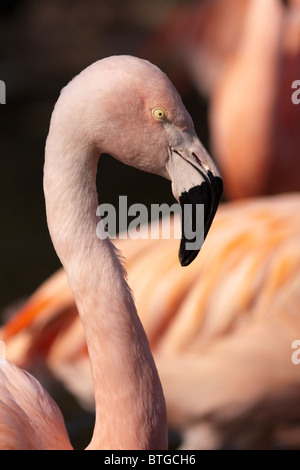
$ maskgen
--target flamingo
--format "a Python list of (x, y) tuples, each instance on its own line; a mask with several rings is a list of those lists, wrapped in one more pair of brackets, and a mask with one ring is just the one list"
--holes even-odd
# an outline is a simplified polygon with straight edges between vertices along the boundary
[[(165, 394), (169, 427), (182, 435), (182, 448), (255, 448), (300, 447), (300, 438), (298, 426), (300, 419), (299, 398), (300, 382), (299, 367), (291, 362), (291, 346), (300, 331), (300, 253), (298, 248), (300, 233), (300, 219), (294, 215), (300, 212), (300, 194), (291, 194), (222, 203), (201, 252), (188, 269), (181, 269), (177, 261), (177, 241), (160, 239), (116, 240), (115, 244), (124, 254), (129, 283), (133, 291), (140, 317), (148, 337)], [(82, 328), (72, 293), (69, 288), (64, 270), (61, 269), (44, 282), (23, 307), (0, 331), (0, 336), (6, 343), (8, 357), (20, 366), (33, 370), (44, 364), (76, 397), (82, 406), (91, 411), (95, 408), (88, 353)], [(180, 224), (180, 219), (175, 219), (174, 224)]]
[[(125, 273), (117, 251), (111, 241), (96, 236), (97, 216), (96, 169), (100, 153), (107, 153), (136, 168), (161, 175), (171, 180), (173, 193), (179, 201), (205, 204), (205, 233), (207, 233), (222, 195), (222, 181), (218, 170), (195, 134), (192, 121), (177, 92), (163, 72), (147, 61), (129, 56), (113, 56), (99, 61), (86, 68), (64, 88), (53, 111), (45, 149), (44, 190), (48, 225), (53, 244), (65, 270), (79, 313), (88, 349), (94, 390), (96, 414), (94, 432), (88, 449), (163, 449), (167, 447), (167, 427), (165, 402), (160, 381), (146, 335), (138, 316), (131, 292), (125, 279)], [(72, 449), (62, 417), (56, 404), (36, 380), (26, 372), (8, 361), (0, 365), (0, 448), (5, 449)], [(179, 252), (181, 264), (186, 266), (195, 258), (200, 248), (188, 251), (184, 235)]]
[[(168, 58), (176, 69), (184, 70), (202, 95), (206, 95), (208, 99), (208, 116), (210, 147), (221, 169), (225, 184), (227, 198), (234, 199), (300, 190), (300, 181), (298, 177), (300, 170), (300, 142), (298, 131), (300, 124), (300, 107), (292, 102), (292, 84), (300, 75), (300, 0), (210, 0), (180, 8), (167, 17), (157, 32), (152, 36), (145, 50), (149, 57), (162, 63)], [(172, 56), (176, 49), (176, 61)]]
[(291, 101), (292, 83), (300, 74), (300, 5), (298, 0), (286, 6), (279, 0), (252, 0), (249, 6), (240, 45), (227, 67), (222, 79), (213, 93), (210, 112), (212, 150), (214, 151), (228, 187), (228, 196), (232, 198), (250, 197), (262, 194), (281, 193), (288, 191), (300, 191), (300, 184), (298, 176), (300, 169), (300, 141), (298, 131), (300, 124), (300, 108)]

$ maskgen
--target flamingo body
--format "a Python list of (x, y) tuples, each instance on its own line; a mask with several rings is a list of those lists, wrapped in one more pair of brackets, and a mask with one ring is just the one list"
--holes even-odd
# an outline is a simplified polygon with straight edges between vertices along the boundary
[(0, 424), (1, 446), (1, 450), (38, 450), (42, 449), (47, 450), (55, 449), (60, 450), (71, 450), (72, 448), (65, 426), (63, 417), (60, 410), (54, 401), (46, 391), (33, 376), (7, 361), (0, 368), (0, 393), (1, 397), (0, 410)]

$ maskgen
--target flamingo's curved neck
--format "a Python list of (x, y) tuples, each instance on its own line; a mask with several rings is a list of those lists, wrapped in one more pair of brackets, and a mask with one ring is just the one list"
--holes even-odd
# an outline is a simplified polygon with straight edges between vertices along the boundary
[[(278, 86), (278, 72), (280, 65), (280, 54), (283, 29), (283, 15), (282, 6), (278, 0), (250, 0), (243, 30), (243, 35), (236, 52), (229, 62), (223, 77), (213, 98), (211, 114), (212, 130), (214, 134), (215, 150), (216, 154), (222, 155), (224, 176), (231, 182), (227, 187), (229, 192), (236, 197), (246, 193), (249, 196), (259, 193), (263, 190), (260, 175), (271, 174), (274, 136), (272, 132), (273, 126), (273, 118), (276, 114), (276, 97)], [(234, 180), (230, 178), (231, 173), (238, 174), (238, 178)]]
[(132, 449), (146, 448), (157, 449), (167, 448), (167, 431), (164, 399), (159, 379), (146, 336), (136, 311), (134, 303), (115, 249), (109, 241), (98, 239), (96, 232), (96, 226), (100, 219), (96, 217), (97, 200), (96, 185), (96, 171), (99, 152), (78, 132), (68, 137), (68, 132), (54, 113), (47, 141), (44, 174), (44, 186), (48, 224), (53, 243), (65, 269), (81, 318), (90, 357), (96, 405), (96, 420), (93, 438), (89, 448)]

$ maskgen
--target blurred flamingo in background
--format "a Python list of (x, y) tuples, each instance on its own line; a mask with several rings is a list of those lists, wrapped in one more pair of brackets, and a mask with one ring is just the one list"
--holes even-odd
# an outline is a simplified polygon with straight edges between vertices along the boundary
[(262, 194), (300, 190), (300, 141), (299, 137), (300, 119), (300, 107), (294, 104), (291, 99), (293, 81), (300, 76), (300, 6), (292, 3), (289, 8), (284, 7), (280, 1), (268, 0), (264, 1), (252, 0), (247, 15), (244, 32), (240, 44), (212, 98), (210, 115), (212, 146), (224, 173), (224, 177), (228, 183), (228, 196), (233, 197), (249, 197)]
[[(44, 187), (48, 227), (57, 253), (66, 271), (69, 285), (72, 290), (81, 321), (88, 350), (95, 398), (96, 416), (94, 431), (89, 449), (163, 449), (167, 447), (167, 426), (164, 396), (145, 332), (139, 319), (118, 253), (109, 240), (96, 235), (97, 220), (96, 209), (98, 205), (96, 187), (97, 163), (100, 153), (108, 152), (128, 164), (165, 176), (171, 180), (174, 194), (180, 200), (183, 195), (189, 201), (191, 190), (194, 203), (205, 198), (205, 207), (210, 217), (205, 217), (205, 228), (207, 232), (221, 197), (221, 180), (216, 168), (195, 134), (192, 121), (170, 81), (158, 68), (146, 61), (128, 56), (115, 56), (96, 62), (79, 74), (63, 90), (53, 112), (45, 150)], [(0, 365), (0, 448), (5, 449), (70, 449), (71, 445), (59, 409), (47, 393), (35, 379), (9, 362)], [(184, 237), (180, 246), (180, 259), (182, 264), (190, 263), (200, 249), (193, 253), (187, 252)]]
[[(300, 404), (299, 400), (300, 380), (299, 368), (291, 360), (291, 346), (300, 330), (300, 254), (299, 250), (300, 220), (295, 216), (300, 211), (300, 197), (297, 193), (245, 201), (225, 203), (220, 207), (201, 252), (193, 264), (183, 270), (177, 264), (177, 240), (116, 240), (116, 244), (125, 257), (129, 283), (133, 291), (140, 317), (147, 334), (163, 386), (167, 405), (169, 427), (182, 433), (182, 448), (300, 448)], [(8, 357), (21, 366), (32, 368), (44, 362), (51, 371), (77, 398), (86, 409), (93, 410), (94, 406), (92, 384), (86, 345), (79, 317), (64, 271), (60, 270), (45, 282), (28, 301), (20, 312), (2, 328), (0, 337), (6, 341)]]
[(300, 106), (292, 103), (292, 82), (300, 77), (300, 0), (283, 1), (279, 0), (206, 0), (179, 8), (169, 15), (145, 47), (145, 53), (156, 62), (166, 64), (178, 79), (180, 85), (183, 76), (191, 78), (200, 92), (208, 97), (209, 109), (208, 114), (211, 151), (215, 156), (223, 173), (227, 198), (251, 197), (260, 195), (300, 190), (300, 141), (299, 137), (300, 119)]

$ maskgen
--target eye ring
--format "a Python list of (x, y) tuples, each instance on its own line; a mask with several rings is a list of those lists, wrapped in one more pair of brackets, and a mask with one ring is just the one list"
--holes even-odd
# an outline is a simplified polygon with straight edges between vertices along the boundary
[(164, 121), (167, 117), (167, 113), (163, 108), (159, 107), (152, 109), (152, 115), (154, 118), (155, 119), (159, 121)]

